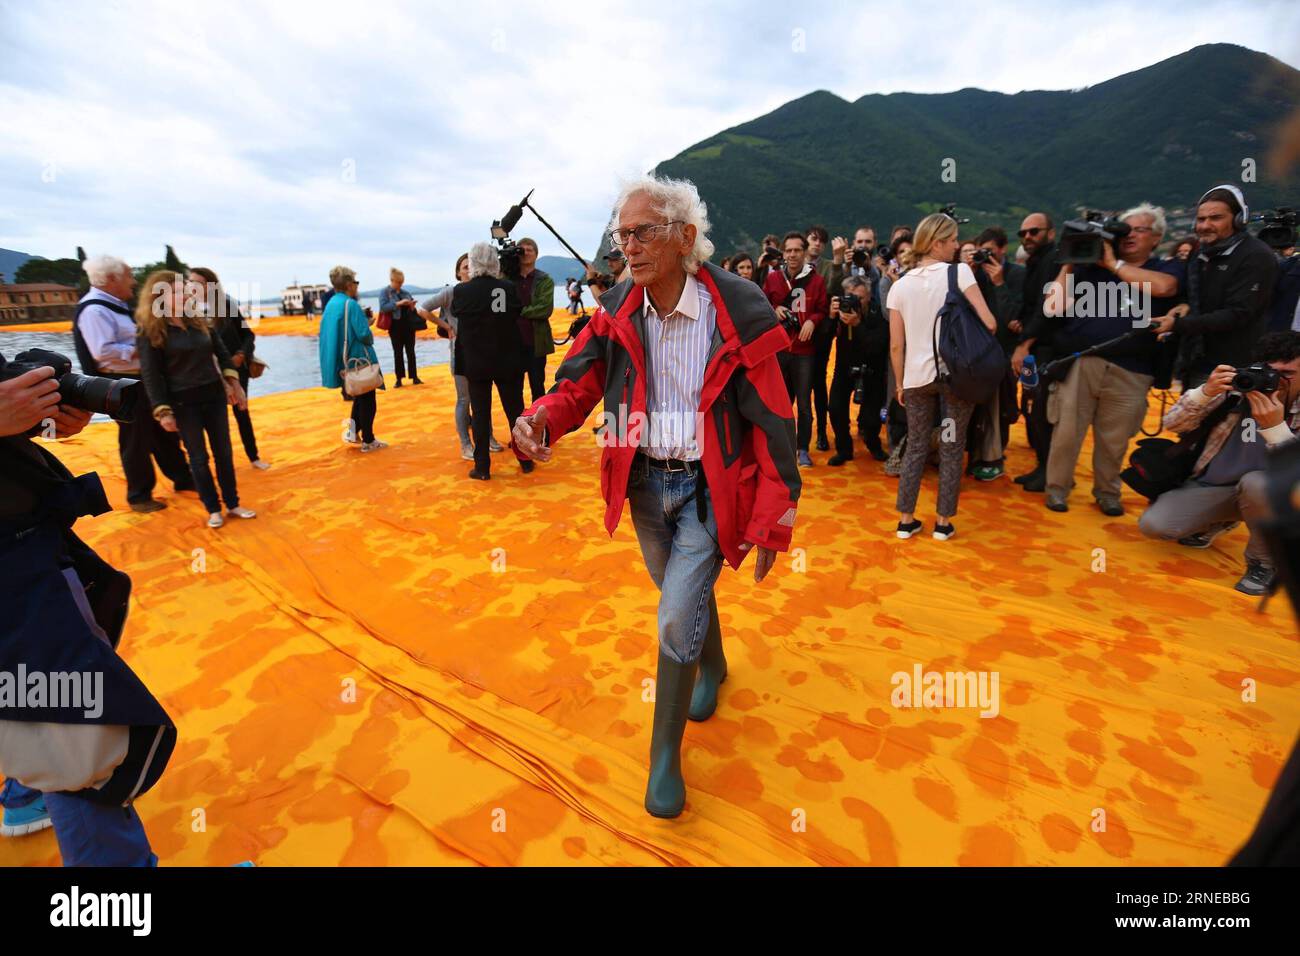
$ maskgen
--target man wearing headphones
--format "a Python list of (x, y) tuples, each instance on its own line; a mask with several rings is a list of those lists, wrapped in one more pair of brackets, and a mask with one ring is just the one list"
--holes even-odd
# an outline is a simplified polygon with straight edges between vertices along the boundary
[(1243, 366), (1249, 363), (1255, 344), (1266, 329), (1267, 312), (1275, 284), (1276, 257), (1266, 244), (1246, 231), (1249, 211), (1240, 189), (1228, 183), (1207, 191), (1198, 202), (1195, 229), (1200, 242), (1199, 252), (1187, 265), (1187, 304), (1178, 306), (1152, 323), (1160, 333), (1177, 332), (1179, 341), (1175, 373), (1187, 391), (1204, 383), (1218, 365)]

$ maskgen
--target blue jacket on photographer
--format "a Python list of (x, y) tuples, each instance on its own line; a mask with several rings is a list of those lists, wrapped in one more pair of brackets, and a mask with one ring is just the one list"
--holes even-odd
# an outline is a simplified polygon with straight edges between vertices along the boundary
[(167, 713), (116, 651), (127, 618), (131, 578), (110, 566), (78, 538), (72, 528), (79, 518), (112, 510), (96, 473), (75, 476), (31, 436), (51, 433), (52, 420), (60, 436), (80, 430), (90, 416), (80, 412), (67, 431), (59, 422), (70, 415), (62, 405), (22, 431), (12, 427), (12, 411), (38, 391), (57, 401), (38, 365), (17, 366), (0, 355), (0, 421), (9, 423), (0, 439), (0, 602), (6, 610), (0, 633), (0, 777), (7, 778), (0, 793), (5, 835), (16, 836), (53, 825), (66, 865), (154, 865), (156, 861), (132, 802), (157, 782), (176, 743), (176, 728)]

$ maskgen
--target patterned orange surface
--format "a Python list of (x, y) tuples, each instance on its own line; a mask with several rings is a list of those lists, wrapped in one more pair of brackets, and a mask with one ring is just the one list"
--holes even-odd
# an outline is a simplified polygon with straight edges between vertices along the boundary
[[(641, 809), (652, 711), (645, 685), (654, 677), (654, 593), (627, 518), (612, 541), (602, 530), (596, 443), (580, 430), (529, 478), (501, 453), (489, 483), (469, 482), (452, 424), (453, 386), (446, 366), (425, 371), (426, 385), (381, 393), (376, 432), (393, 447), (368, 456), (340, 443), (345, 403), (324, 389), (254, 398), (254, 421), (272, 471), (252, 471), (236, 446), (241, 497), (260, 517), (211, 532), (195, 495), (166, 493), (169, 510), (148, 517), (121, 510), (77, 525), (84, 537), (135, 579), (135, 600), (122, 650), (179, 724), (180, 744), (161, 783), (138, 804), (162, 864), (224, 866), (250, 857), (262, 865), (660, 864), (1217, 865), (1247, 836), (1300, 726), (1298, 641), (1284, 596), (1263, 615), (1230, 587), (1240, 573), (1241, 529), (1203, 553), (1143, 540), (1135, 525), (1141, 501), (1126, 495), (1127, 517), (1107, 520), (1090, 505), (1087, 447), (1069, 514), (1053, 514), (1007, 479), (965, 486), (953, 542), (894, 538), (894, 483), (864, 454), (844, 469), (807, 469), (794, 546), (763, 585), (725, 569), (717, 591), (730, 670), (715, 718), (685, 731), (686, 812), (676, 821), (653, 820)], [(892, 674), (922, 670), (999, 672), (999, 716), (985, 719), (972, 709), (892, 707)], [(98, 469), (118, 507), (125, 503), (112, 426), (96, 426), (58, 448), (73, 470)], [(0, 842), (4, 863), (56, 865), (58, 851), (51, 833)], [(1026, 471), (1030, 455), (1017, 425), (1008, 471)], [(936, 485), (929, 472), (918, 509), (929, 525)], [(1257, 702), (1242, 701), (1243, 678), (1257, 682)]]

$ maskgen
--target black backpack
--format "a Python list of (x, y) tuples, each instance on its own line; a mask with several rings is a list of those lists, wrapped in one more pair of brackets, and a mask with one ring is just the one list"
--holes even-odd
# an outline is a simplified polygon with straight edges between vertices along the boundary
[(958, 265), (954, 264), (948, 267), (948, 294), (936, 317), (933, 337), (935, 353), (948, 370), (939, 374), (939, 381), (946, 384), (956, 397), (977, 404), (989, 401), (1005, 376), (1009, 362), (1000, 344), (984, 324), (957, 285)]

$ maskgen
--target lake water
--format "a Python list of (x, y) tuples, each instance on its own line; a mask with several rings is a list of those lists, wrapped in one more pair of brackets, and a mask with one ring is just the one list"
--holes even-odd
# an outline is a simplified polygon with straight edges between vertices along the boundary
[[(269, 368), (260, 378), (250, 381), (249, 391), (251, 396), (320, 387), (320, 371), (317, 340), (316, 336), (266, 335), (256, 339), (256, 356), (268, 363)], [(10, 361), (20, 352), (30, 348), (39, 348), (61, 353), (72, 361), (74, 370), (79, 370), (71, 332), (6, 332), (0, 329), (0, 354)], [(447, 339), (416, 339), (417, 365), (422, 367), (449, 363), (449, 351)], [(393, 356), (387, 338), (380, 338), (375, 345), (382, 369), (390, 375), (393, 370)]]

